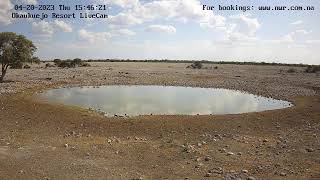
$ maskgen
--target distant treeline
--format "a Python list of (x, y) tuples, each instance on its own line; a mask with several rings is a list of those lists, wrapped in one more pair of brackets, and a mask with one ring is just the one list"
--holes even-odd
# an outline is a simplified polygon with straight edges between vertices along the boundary
[[(227, 64), (246, 65), (257, 65), (276, 66), (283, 66), (302, 67), (306, 67), (310, 65), (306, 64), (293, 64), (279, 63), (271, 62), (273, 63), (261, 62), (252, 62), (254, 61), (249, 62), (231, 61), (216, 61), (202, 60), (198, 61), (194, 60), (171, 60), (167, 59), (159, 60), (141, 60), (121, 59), (98, 59), (94, 60), (90, 59), (87, 59), (82, 61), (89, 62), (141, 62), (160, 63), (189, 63), (200, 62), (204, 64)], [(48, 60), (50, 61), (44, 61), (47, 62), (52, 62), (52, 60)]]

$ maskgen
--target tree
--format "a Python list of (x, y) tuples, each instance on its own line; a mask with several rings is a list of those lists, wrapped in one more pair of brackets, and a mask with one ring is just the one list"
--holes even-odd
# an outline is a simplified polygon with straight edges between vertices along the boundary
[(81, 65), (82, 61), (80, 58), (77, 58), (73, 60), (74, 64), (77, 65)]
[(31, 60), (31, 65), (33, 63), (38, 64), (42, 63), (41, 62), (40, 58), (36, 57), (33, 57)]
[(62, 61), (61, 59), (54, 59), (53, 61), (56, 66), (59, 66)]
[(200, 69), (203, 67), (202, 63), (199, 61), (197, 61), (192, 64), (188, 66), (187, 67), (187, 68)]
[(0, 82), (3, 82), (3, 80), (7, 72), (8, 67), (10, 66), (14, 67), (18, 65), (22, 64), (25, 62), (31, 62), (33, 57), (33, 55), (37, 48), (34, 45), (32, 41), (28, 40), (25, 36), (21, 35), (17, 35), (16, 33), (10, 32), (1, 32), (0, 35), (0, 62), (2, 67), (1, 70)]

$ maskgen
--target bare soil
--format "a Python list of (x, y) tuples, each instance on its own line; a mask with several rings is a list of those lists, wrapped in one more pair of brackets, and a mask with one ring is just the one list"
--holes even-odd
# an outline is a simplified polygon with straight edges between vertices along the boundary
[[(303, 68), (297, 68), (298, 73), (285, 73), (290, 67), (218, 65), (218, 69), (211, 68), (217, 65), (207, 65), (207, 69), (201, 70), (185, 69), (186, 64), (150, 63), (93, 63), (91, 67), (71, 69), (47, 68), (35, 66), (27, 70), (10, 70), (6, 79), (14, 82), (0, 84), (0, 179), (168, 179), (297, 179), (320, 179), (320, 97), (319, 93), (320, 85), (319, 74), (303, 74)], [(241, 90), (256, 94), (290, 100), (296, 105), (287, 109), (235, 115), (209, 116), (142, 116), (126, 118), (107, 118), (86, 109), (53, 104), (39, 101), (31, 96), (36, 92), (49, 88), (64, 86), (95, 85), (108, 85), (111, 84), (175, 85), (180, 86), (217, 87)]]

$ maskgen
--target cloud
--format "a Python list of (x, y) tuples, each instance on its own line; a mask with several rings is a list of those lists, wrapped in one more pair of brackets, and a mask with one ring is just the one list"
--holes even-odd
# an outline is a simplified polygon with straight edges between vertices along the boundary
[(11, 11), (13, 7), (13, 5), (10, 0), (1, 0), (0, 3), (0, 26), (1, 24), (4, 25), (8, 25), (12, 23), (11, 15)]
[(109, 32), (92, 32), (85, 29), (81, 29), (78, 31), (78, 35), (80, 39), (87, 41), (91, 43), (100, 43), (105, 42), (109, 40), (114, 37), (130, 36), (134, 36), (136, 34), (135, 32), (128, 29), (121, 29), (113, 30)]
[(320, 40), (306, 40), (306, 43), (309, 44), (320, 45)]
[(59, 31), (59, 30), (65, 32), (72, 32), (72, 26), (63, 21), (57, 20), (56, 20), (52, 22), (48, 22), (43, 20), (44, 21), (34, 22), (32, 24), (32, 28), (33, 32), (40, 36), (45, 36), (50, 37), (52, 36), (54, 32)]
[(111, 31), (111, 35), (114, 36), (134, 36), (136, 33), (134, 31), (127, 29), (118, 29), (120, 30), (115, 30)]
[(54, 32), (54, 30), (52, 26), (49, 22), (45, 21), (40, 21), (38, 22), (33, 22), (32, 25), (32, 29), (37, 35), (44, 36), (52, 36), (52, 35)]
[(128, 8), (136, 6), (139, 4), (139, 0), (105, 0), (103, 1), (107, 4), (115, 5), (119, 6), (123, 8)]
[(313, 31), (308, 31), (303, 29), (299, 29), (294, 32), (297, 34), (301, 34), (306, 35), (311, 33)]
[[(261, 26), (261, 25), (257, 18), (251, 18), (251, 15), (247, 14), (248, 15), (242, 14), (238, 14), (240, 15), (230, 16), (231, 19), (238, 20), (237, 25), (239, 27), (238, 31), (243, 32), (248, 35), (251, 36), (253, 36), (256, 32)], [(247, 26), (242, 26), (241, 22), (242, 23), (243, 23)]]
[(82, 39), (87, 41), (91, 43), (97, 42), (106, 41), (110, 38), (111, 38), (111, 34), (107, 32), (91, 32), (84, 29), (80, 29), (78, 32), (78, 36)]
[(261, 23), (260, 23), (257, 18), (253, 18), (250, 14), (237, 14), (239, 15), (235, 15), (229, 16), (224, 27), (218, 28), (217, 29), (222, 31), (223, 33), (224, 31), (225, 37), (223, 43), (237, 43), (241, 42), (246, 43), (258, 40), (258, 36), (257, 38), (256, 33), (261, 27)]
[(109, 23), (113, 25), (127, 26), (140, 24), (144, 22), (140, 19), (136, 17), (129, 13), (120, 13), (114, 16), (108, 16), (110, 17), (109, 19)]
[(68, 24), (63, 21), (57, 20), (54, 21), (54, 26), (59, 29), (65, 32), (72, 32), (72, 28), (71, 25)]
[(29, 5), (33, 5), (37, 4), (37, 0), (22, 0), (23, 3)]
[(303, 23), (303, 21), (301, 20), (296, 21), (289, 24), (293, 25), (299, 25)]
[(172, 26), (160, 25), (151, 25), (147, 27), (146, 30), (146, 31), (151, 32), (162, 33), (171, 34), (175, 34), (176, 32), (176, 28)]
[(147, 1), (144, 3), (134, 1), (130, 7), (122, 11), (115, 16), (111, 16), (109, 20), (110, 24), (114, 25), (118, 25), (129, 26), (141, 24), (145, 22), (153, 21), (158, 19), (171, 20), (178, 21), (186, 23), (192, 21), (201, 24), (205, 24), (213, 28), (223, 26), (225, 25), (225, 18), (219, 15), (215, 15), (210, 11), (203, 11), (201, 3), (199, 0), (187, 0), (189, 1), (181, 0), (163, 0), (159, 1)]
[(298, 41), (302, 42), (302, 41), (304, 42), (305, 40), (305, 36), (311, 33), (311, 31), (303, 30), (305, 29), (299, 29), (297, 30), (296, 30), (285, 35), (280, 39), (280, 42), (291, 43), (297, 42)]

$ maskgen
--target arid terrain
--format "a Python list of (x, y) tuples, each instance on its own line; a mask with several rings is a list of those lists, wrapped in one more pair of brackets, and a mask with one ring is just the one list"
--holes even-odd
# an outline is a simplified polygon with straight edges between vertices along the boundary
[[(290, 73), (286, 71), (292, 67), (278, 66), (228, 65), (205, 65), (206, 69), (185, 69), (189, 64), (161, 63), (91, 63), (91, 67), (82, 67), (66, 69), (54, 67), (44, 68), (44, 64), (33, 65), (31, 69), (9, 70), (6, 78), (7, 82), (0, 84), (0, 179), (8, 180), (13, 179), (93, 179), (224, 179), (309, 179), (316, 180), (320, 179), (320, 74), (303, 72), (305, 68), (293, 67), (298, 72)], [(115, 85), (160, 85), (225, 88), (239, 90), (293, 102), (295, 106), (286, 109), (234, 115), (174, 116), (141, 116), (126, 118), (107, 118), (87, 109), (59, 105), (41, 101), (34, 97), (34, 93), (47, 89), (67, 86), (104, 85)]]

